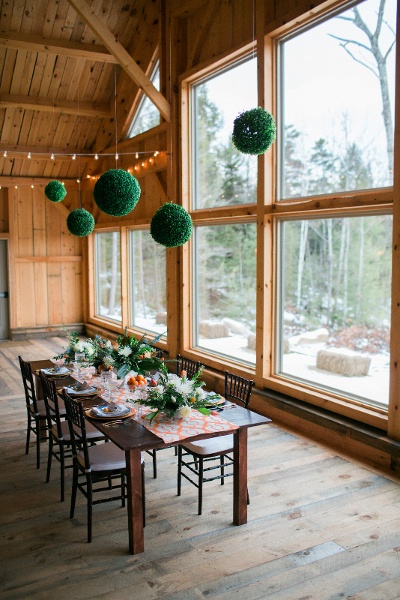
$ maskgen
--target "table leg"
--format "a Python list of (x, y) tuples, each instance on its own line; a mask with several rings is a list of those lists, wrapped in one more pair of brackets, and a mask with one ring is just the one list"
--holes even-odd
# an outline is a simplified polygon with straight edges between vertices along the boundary
[(144, 552), (143, 508), (142, 487), (142, 477), (141, 454), (140, 449), (134, 449), (126, 451), (127, 475), (127, 484), (128, 488), (127, 497), (128, 519), (129, 545), (129, 550), (131, 554), (136, 554)]
[(239, 428), (234, 435), (234, 483), (233, 506), (233, 524), (240, 525), (247, 523), (247, 428)]

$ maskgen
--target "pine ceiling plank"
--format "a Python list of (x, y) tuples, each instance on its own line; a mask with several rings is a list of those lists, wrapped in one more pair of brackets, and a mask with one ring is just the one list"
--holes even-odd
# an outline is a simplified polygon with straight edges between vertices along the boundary
[(91, 45), (73, 41), (60, 39), (52, 39), (39, 36), (10, 32), (0, 32), (0, 46), (16, 49), (30, 50), (34, 52), (41, 52), (47, 54), (63, 55), (90, 60), (109, 63), (118, 63), (117, 59), (111, 54), (107, 50), (103, 45)]
[(36, 10), (37, 12), (39, 2), (34, 2), (34, 0), (27, 0), (24, 7), (23, 16), (19, 30), (22, 33), (31, 34), (34, 21), (34, 15)]
[(44, 97), (48, 96), (51, 83), (56, 60), (57, 57), (54, 55), (47, 55), (47, 59), (45, 65), (42, 76), (41, 84), (40, 84), (38, 96)]
[(13, 4), (12, 2), (8, 2), (1, 5), (1, 23), (2, 29), (9, 30), (11, 27), (12, 10)]
[(67, 2), (60, 0), (62, 1), (56, 2), (57, 8), (55, 17), (53, 21), (53, 25), (51, 31), (50, 37), (62, 38), (63, 30), (65, 23), (66, 18), (69, 7)]
[(53, 28), (53, 24), (56, 18), (58, 3), (51, 0), (49, 0), (46, 9), (42, 25), (43, 26), (42, 35), (45, 37), (51, 37), (52, 30)]
[(93, 96), (93, 101), (99, 102), (99, 99), (104, 99), (105, 90), (110, 90), (110, 89), (114, 90), (114, 71), (107, 65), (103, 65), (99, 78), (96, 84), (95, 89)]
[(16, 92), (19, 94), (26, 95), (30, 92), (30, 87), (31, 77), (34, 70), (35, 65), (37, 56), (35, 52), (27, 51), (26, 58), (23, 71), (21, 78), (19, 90)]
[[(83, 77), (84, 81), (84, 85), (82, 85), (83, 92), (82, 97), (84, 101), (89, 101), (94, 99), (95, 93), (100, 76), (103, 71), (104, 65), (98, 62), (90, 64), (86, 63), (85, 70)], [(109, 97), (109, 88), (104, 88), (102, 95), (102, 102), (107, 104), (110, 108)], [(110, 112), (111, 114), (111, 107)]]
[(81, 59), (75, 59), (75, 65), (73, 71), (72, 76), (69, 82), (69, 87), (66, 98), (68, 100), (74, 100), (78, 103), (79, 98), (81, 97), (80, 86), (80, 79), (86, 62)]
[(30, 96), (34, 97), (39, 95), (39, 91), (42, 78), (42, 74), (46, 63), (47, 57), (45, 54), (39, 53), (37, 57), (37, 61), (36, 62), (34, 71), (31, 79), (30, 92)]
[(9, 143), (10, 135), (11, 135), (12, 125), (14, 119), (14, 115), (15, 109), (11, 108), (7, 108), (5, 112), (5, 117), (2, 128), (0, 137), (1, 141), (2, 142)]
[(22, 80), (22, 74), (24, 70), (27, 57), (27, 52), (20, 49), (17, 53), (16, 59), (14, 67), (13, 77), (11, 83), (10, 90), (10, 94), (20, 94), (20, 84)]
[(155, 105), (161, 113), (165, 119), (169, 122), (171, 112), (169, 103), (164, 97), (154, 86), (150, 80), (144, 73), (122, 45), (116, 40), (114, 35), (102, 21), (102, 20), (96, 17), (91, 8), (84, 0), (68, 0), (82, 17), (96, 33), (102, 42), (107, 48), (119, 61), (122, 67), (134, 81), (144, 92)]
[(0, 93), (9, 93), (12, 82), (14, 67), (16, 59), (17, 54), (17, 50), (8, 49), (4, 61), (4, 65), (2, 73), (1, 80)]
[(18, 95), (0, 94), (0, 107), (7, 108), (13, 108), (22, 109), (52, 113), (56, 115), (63, 113), (67, 113), (73, 115), (84, 115), (90, 117), (98, 117), (111, 118), (110, 110), (108, 105), (97, 105), (93, 103), (81, 103), (76, 101), (58, 100), (53, 101), (46, 97), (44, 98)]
[(16, 31), (20, 29), (24, 11), (24, 3), (18, 2), (12, 2), (12, 8), (13, 6), (10, 24), (10, 29)]
[(32, 15), (33, 21), (31, 31), (31, 35), (41, 35), (43, 32), (43, 30), (47, 23), (48, 15), (47, 16), (48, 5), (51, 4), (53, 8), (55, 3), (50, 0), (32, 0), (33, 7), (33, 11)]
[(27, 141), (31, 127), (34, 114), (32, 111), (24, 111), (23, 120), (19, 134), (18, 139), (18, 145), (22, 144), (25, 145)]
[(17, 144), (18, 142), (19, 135), (22, 122), (23, 118), (23, 111), (21, 110), (15, 110), (14, 112), (12, 124), (10, 132), (8, 139), (8, 143), (13, 144)]

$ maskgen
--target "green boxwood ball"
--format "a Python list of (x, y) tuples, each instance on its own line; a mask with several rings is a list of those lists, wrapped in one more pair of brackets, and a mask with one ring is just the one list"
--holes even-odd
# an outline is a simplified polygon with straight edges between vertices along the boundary
[(136, 178), (126, 171), (121, 169), (111, 169), (102, 174), (95, 184), (93, 192), (94, 199), (97, 205), (103, 212), (116, 217), (123, 216), (131, 212), (136, 205), (139, 199), (141, 191), (140, 186)]
[(179, 205), (171, 203), (166, 203), (156, 211), (151, 221), (150, 230), (151, 235), (156, 242), (167, 247), (173, 247), (180, 246), (187, 242), (191, 236), (193, 227), (191, 217), (183, 207)]
[(48, 183), (45, 188), (45, 196), (51, 201), (56, 203), (61, 201), (66, 197), (67, 192), (63, 183), (57, 180), (53, 180)]
[(67, 226), (69, 231), (74, 235), (80, 237), (84, 237), (88, 235), (93, 231), (95, 224), (94, 218), (91, 213), (81, 207), (70, 212), (67, 218)]
[(235, 118), (232, 139), (234, 146), (241, 152), (247, 154), (258, 155), (264, 153), (271, 145), (276, 137), (276, 127), (275, 122), (271, 114), (262, 108), (258, 107), (241, 113)]

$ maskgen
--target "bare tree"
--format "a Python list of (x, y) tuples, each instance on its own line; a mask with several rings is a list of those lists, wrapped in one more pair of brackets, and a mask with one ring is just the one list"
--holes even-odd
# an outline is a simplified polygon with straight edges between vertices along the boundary
[[(387, 71), (387, 61), (395, 43), (395, 33), (392, 27), (384, 20), (384, 15), (386, 0), (381, 0), (378, 11), (376, 24), (374, 32), (370, 29), (361, 15), (357, 6), (351, 9), (353, 15), (352, 17), (341, 15), (338, 18), (352, 23), (367, 36), (367, 45), (357, 40), (344, 38), (331, 34), (331, 36), (341, 42), (340, 46), (350, 55), (353, 60), (359, 63), (368, 69), (378, 78), (380, 87), (383, 108), (382, 112), (386, 136), (386, 141), (389, 173), (393, 172), (394, 153), (393, 126)], [(384, 24), (393, 34), (394, 38), (385, 53), (380, 47), (380, 36)], [(362, 56), (356, 56), (353, 51), (353, 46), (355, 46), (373, 56), (373, 62), (370, 62)]]

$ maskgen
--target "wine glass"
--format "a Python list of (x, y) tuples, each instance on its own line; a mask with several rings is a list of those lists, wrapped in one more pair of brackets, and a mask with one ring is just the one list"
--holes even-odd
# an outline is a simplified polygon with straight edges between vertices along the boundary
[(105, 394), (105, 398), (107, 402), (110, 402), (111, 396), (111, 390), (113, 386), (112, 383), (113, 378), (113, 374), (111, 370), (103, 370), (101, 374), (102, 383), (104, 388), (106, 392)]

